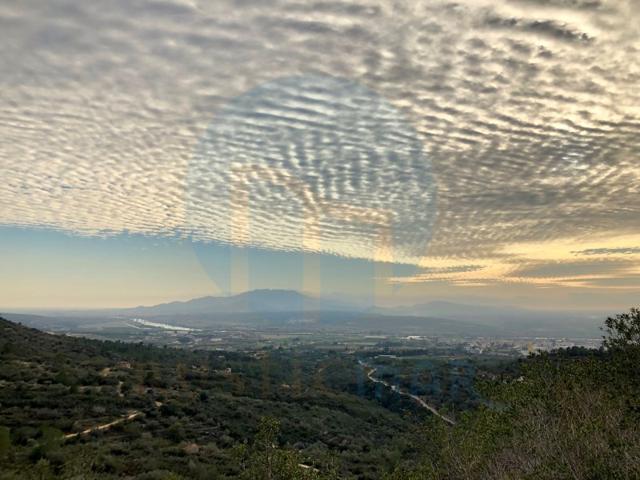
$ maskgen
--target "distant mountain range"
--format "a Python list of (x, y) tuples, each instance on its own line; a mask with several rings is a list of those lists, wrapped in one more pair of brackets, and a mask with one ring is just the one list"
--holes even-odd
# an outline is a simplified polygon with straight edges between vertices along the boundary
[(390, 308), (377, 308), (373, 309), (376, 313), (388, 315), (429, 316), (467, 322), (471, 322), (498, 328), (509, 333), (521, 331), (542, 336), (549, 333), (557, 334), (564, 331), (573, 335), (600, 336), (599, 327), (607, 316), (606, 312), (562, 311), (549, 311), (528, 309), (510, 306), (471, 305), (440, 301), (434, 301), (428, 303)]
[(181, 302), (174, 302), (151, 306), (141, 306), (130, 309), (118, 310), (123, 314), (147, 316), (172, 315), (215, 314), (228, 313), (232, 314), (245, 313), (277, 312), (334, 311), (354, 311), (359, 310), (350, 304), (324, 298), (317, 298), (294, 290), (272, 289), (259, 289), (231, 296), (209, 296)]
[(7, 313), (6, 318), (41, 328), (74, 330), (91, 328), (118, 319), (142, 318), (159, 320), (168, 324), (202, 328), (224, 325), (237, 325), (284, 328), (326, 328), (420, 333), (436, 335), (454, 334), (483, 335), (491, 336), (498, 335), (599, 337), (599, 328), (606, 315), (599, 313), (538, 311), (514, 307), (470, 305), (439, 301), (413, 305), (388, 308), (377, 307), (372, 308), (330, 298), (316, 297), (292, 290), (263, 289), (230, 296), (210, 296), (184, 301), (122, 309), (58, 312), (46, 312), (39, 315), (19, 315)]

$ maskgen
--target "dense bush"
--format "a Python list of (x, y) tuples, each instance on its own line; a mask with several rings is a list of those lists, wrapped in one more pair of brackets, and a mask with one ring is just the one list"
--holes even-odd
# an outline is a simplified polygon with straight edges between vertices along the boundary
[(417, 465), (402, 465), (390, 477), (392, 479), (640, 479), (640, 418), (638, 408), (640, 397), (639, 359), (640, 355), (640, 311), (634, 309), (629, 313), (610, 318), (605, 323), (606, 336), (603, 350), (590, 352), (578, 351), (537, 355), (529, 359), (521, 365), (521, 376), (485, 386), (486, 395), (492, 399), (491, 403), (465, 415), (455, 427), (450, 429), (434, 420), (425, 429), (421, 463)]

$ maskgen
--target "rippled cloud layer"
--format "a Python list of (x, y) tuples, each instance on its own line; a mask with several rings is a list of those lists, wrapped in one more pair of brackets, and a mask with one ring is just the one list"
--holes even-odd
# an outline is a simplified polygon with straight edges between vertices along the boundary
[[(298, 249), (413, 263), (423, 268), (417, 276), (393, 279), (398, 282), (449, 281), (471, 285), (502, 281), (637, 289), (640, 221), (640, 9), (634, 0), (477, 0), (410, 2), (250, 2), (175, 0), (93, 2), (28, 0), (0, 5), (0, 86), (0, 224), (55, 228), (86, 235), (132, 232), (153, 235), (179, 235), (273, 248)], [(198, 153), (217, 118), (228, 119), (234, 100), (265, 85), (291, 77), (344, 79), (374, 93), (382, 105), (395, 109), (421, 142), (421, 157), (430, 165), (410, 165), (389, 155), (403, 140), (383, 133), (355, 135), (343, 124), (331, 132), (330, 160), (314, 164), (311, 158), (323, 149), (304, 120), (346, 110), (358, 95), (313, 93), (313, 85), (300, 88), (285, 99), (291, 104), (260, 105), (261, 111), (244, 108), (241, 121), (279, 124), (285, 132), (299, 131), (301, 136), (270, 144), (281, 149), (273, 156), (260, 150), (261, 172), (239, 176), (230, 169), (209, 170), (211, 157), (198, 163)], [(251, 213), (246, 227), (236, 225), (214, 187), (220, 183), (246, 194)], [(545, 266), (587, 255), (610, 264), (589, 276), (582, 263), (559, 272)], [(393, 225), (389, 249), (382, 253), (371, 243), (382, 225)], [(293, 195), (273, 176), (286, 175), (304, 183), (305, 193)], [(254, 137), (232, 150), (245, 156), (261, 145)], [(305, 208), (313, 212), (311, 225), (305, 225)], [(354, 143), (354, 153), (335, 148)], [(424, 182), (427, 170), (434, 182)], [(199, 170), (203, 183), (193, 179)]]
[(436, 190), (429, 159), (423, 154), (423, 141), (399, 111), (372, 91), (350, 81), (324, 76), (307, 76), (285, 78), (267, 83), (237, 98), (220, 111), (202, 139), (189, 165), (188, 202), (188, 219), (195, 236), (240, 245), (256, 245), (279, 250), (326, 252), (343, 256), (369, 258), (389, 262), (418, 263), (425, 254), (436, 212)]

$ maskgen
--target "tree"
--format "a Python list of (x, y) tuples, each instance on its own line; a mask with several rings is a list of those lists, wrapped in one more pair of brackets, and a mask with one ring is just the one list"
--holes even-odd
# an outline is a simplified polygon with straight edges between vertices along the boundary
[(620, 395), (626, 396), (640, 417), (640, 309), (633, 308), (627, 313), (619, 314), (613, 317), (609, 317), (605, 322), (604, 330), (606, 334), (603, 344), (611, 360), (607, 365), (604, 381), (608, 382), (612, 387), (618, 390)]
[(11, 446), (10, 429), (4, 426), (0, 426), (0, 458), (4, 457), (9, 451)]
[(260, 420), (258, 432), (251, 447), (244, 444), (235, 448), (236, 461), (242, 468), (241, 478), (255, 480), (332, 480), (338, 478), (335, 469), (322, 473), (317, 469), (303, 463), (302, 458), (296, 451), (280, 448), (277, 441), (280, 430), (280, 423), (277, 419), (270, 417), (264, 417)]
[(604, 345), (607, 349), (614, 350), (625, 350), (634, 349), (640, 347), (640, 309), (636, 308), (631, 308), (629, 313), (618, 314), (617, 316), (607, 318), (604, 329), (607, 335), (604, 340)]
[(183, 425), (179, 422), (174, 422), (167, 430), (166, 435), (168, 439), (176, 443), (178, 443), (185, 439), (185, 431)]

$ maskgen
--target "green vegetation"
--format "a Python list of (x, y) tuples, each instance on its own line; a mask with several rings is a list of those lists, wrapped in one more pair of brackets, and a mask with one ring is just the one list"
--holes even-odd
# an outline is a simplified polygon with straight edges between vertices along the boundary
[[(341, 478), (378, 478), (393, 466), (409, 447), (404, 436), (425, 414), (418, 412), (397, 413), (366, 397), (338, 389), (335, 385), (353, 382), (363, 373), (354, 358), (346, 359), (330, 351), (295, 352), (273, 349), (260, 350), (250, 354), (215, 351), (193, 351), (52, 335), (0, 320), (0, 425), (9, 430), (10, 447), (1, 461), (0, 478), (70, 478), (82, 471), (85, 478), (176, 478), (234, 478), (253, 474), (260, 464), (255, 452), (259, 442), (261, 418), (278, 419), (276, 464), (290, 471), (294, 462), (300, 478), (321, 478), (336, 470)], [(346, 377), (333, 377), (335, 371)]]
[(464, 415), (452, 430), (432, 421), (424, 428), (422, 458), (418, 464), (400, 466), (388, 479), (640, 479), (640, 313), (638, 309), (632, 309), (630, 313), (610, 318), (605, 323), (606, 334), (605, 349), (594, 351), (576, 349), (535, 356), (521, 363), (521, 376), (485, 385), (484, 392), (490, 403)]
[[(359, 355), (325, 349), (262, 348), (251, 352), (195, 351), (50, 335), (0, 319), (0, 478), (167, 479), (375, 479), (640, 479), (640, 311), (634, 310), (605, 321), (606, 341), (602, 350), (574, 348), (514, 361), (450, 354), (431, 355), (428, 351), (370, 350)], [(374, 367), (377, 377), (398, 388), (417, 395), (457, 419), (453, 428), (411, 400), (365, 378)]]

